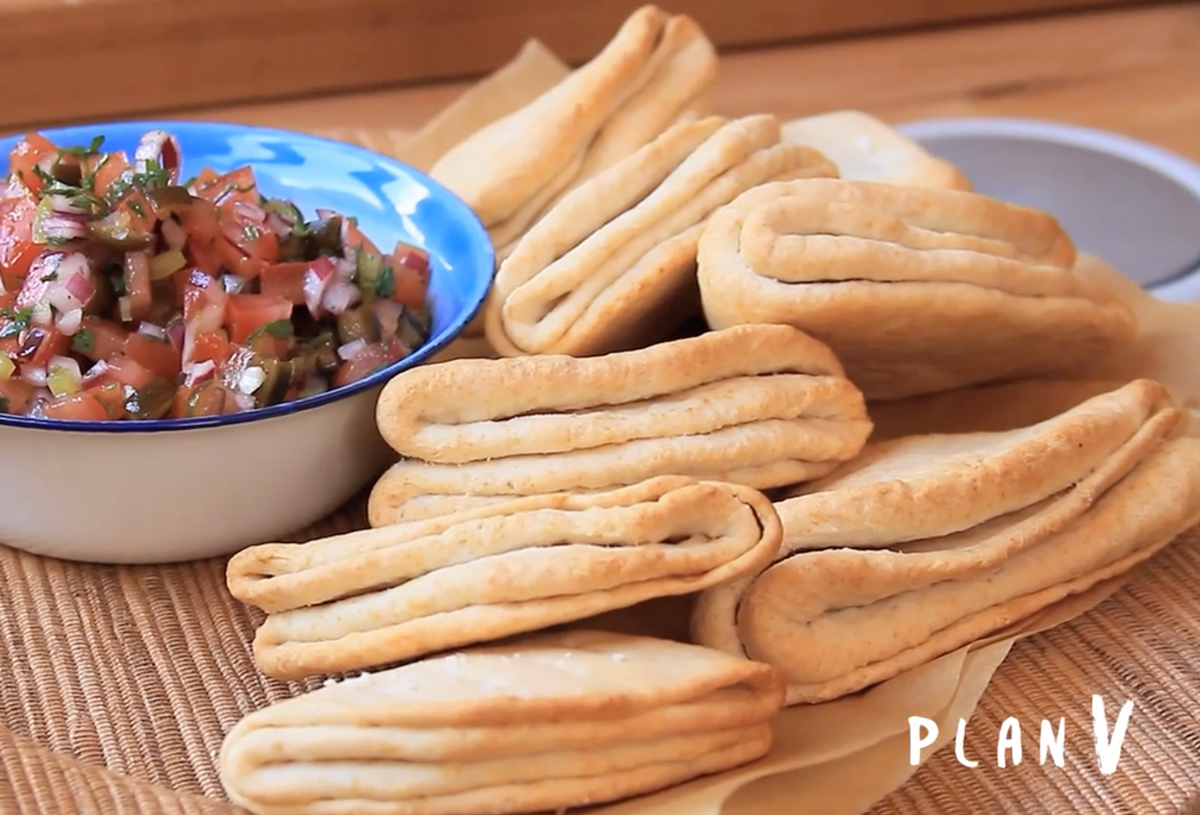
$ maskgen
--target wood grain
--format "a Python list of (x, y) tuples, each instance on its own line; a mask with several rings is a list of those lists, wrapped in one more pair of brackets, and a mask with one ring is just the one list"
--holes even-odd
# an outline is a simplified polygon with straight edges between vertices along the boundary
[[(893, 122), (933, 116), (1006, 115), (1051, 119), (1109, 129), (1157, 143), (1200, 161), (1200, 1), (1176, 6), (1101, 12), (797, 47), (785, 47), (724, 55), (717, 94), (719, 110), (734, 115), (767, 111), (790, 117), (841, 108), (865, 109)], [(311, 130), (345, 127), (416, 128), (458, 95), (466, 85), (458, 83), (294, 102), (188, 111), (186, 115)]]
[[(592, 56), (641, 0), (37, 0), (0, 0), (0, 128), (11, 130), (31, 124), (128, 116), (162, 110), (368, 87), (486, 73), (509, 59), (528, 36), (539, 37), (571, 62)], [(663, 7), (694, 15), (721, 46), (728, 47), (1051, 10), (1130, 5), (1129, 0), (737, 0), (663, 0)]]

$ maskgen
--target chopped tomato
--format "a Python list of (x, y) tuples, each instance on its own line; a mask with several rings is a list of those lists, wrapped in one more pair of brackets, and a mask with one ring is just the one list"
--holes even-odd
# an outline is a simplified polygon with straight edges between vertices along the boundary
[(347, 218), (343, 220), (343, 243), (345, 248), (361, 248), (374, 254), (381, 254), (377, 246), (362, 233), (354, 219)]
[(33, 242), (32, 227), (38, 204), (36, 196), (19, 183), (10, 183), (0, 201), (0, 273), (5, 279), (5, 288), (9, 287), (12, 281), (24, 278), (32, 262), (41, 251), (41, 247)]
[(112, 321), (95, 317), (85, 317), (78, 332), (73, 339), (72, 347), (79, 354), (93, 361), (108, 361), (122, 353), (129, 333), (125, 328)]
[(224, 329), (199, 334), (195, 339), (191, 358), (193, 362), (201, 362), (210, 360), (219, 366), (224, 364), (228, 358), (231, 350), (228, 338)]
[(267, 266), (277, 261), (279, 252), (279, 242), (277, 236), (271, 230), (231, 213), (227, 210), (221, 210), (220, 218), (223, 241), (218, 242), (217, 249), (225, 266), (239, 276), (248, 279), (256, 277)]
[(125, 412), (123, 396), (120, 386), (115, 383), (108, 383), (52, 400), (43, 408), (47, 418), (82, 421), (102, 421), (123, 418)]
[(124, 356), (164, 379), (173, 380), (177, 378), (181, 369), (181, 362), (179, 354), (169, 341), (154, 338), (136, 332), (129, 335), (124, 346)]
[(35, 394), (36, 389), (25, 380), (14, 377), (7, 379), (0, 380), (0, 412), (6, 412), (18, 414), (24, 413)]
[(119, 355), (109, 360), (107, 370), (105, 374), (105, 379), (137, 389), (144, 388), (156, 378), (154, 372), (135, 361), (127, 357)]
[(201, 185), (198, 180), (196, 190), (197, 196), (218, 205), (227, 205), (239, 200), (256, 205), (259, 201), (256, 180), (251, 167), (247, 165), (207, 181)]
[(10, 174), (19, 178), (33, 193), (39, 193), (43, 186), (43, 181), (35, 171), (35, 167), (58, 152), (58, 147), (38, 132), (30, 132), (12, 150), (9, 157)]
[(33, 353), (25, 360), (28, 364), (37, 367), (45, 367), (52, 357), (66, 354), (71, 346), (71, 339), (53, 327), (43, 328), (30, 329), (29, 335), (33, 336), (37, 332), (41, 332), (41, 339)]
[(355, 357), (339, 367), (332, 380), (333, 387), (338, 387), (352, 383), (361, 379), (393, 361), (391, 356), (383, 345), (379, 343), (374, 343), (369, 345)]
[(90, 173), (92, 177), (92, 191), (96, 196), (105, 197), (112, 189), (115, 182), (131, 169), (129, 162), (125, 154), (119, 151), (89, 156), (85, 162), (85, 172)]
[(270, 265), (265, 267), (260, 274), (260, 289), (262, 294), (284, 298), (297, 305), (305, 303), (304, 281), (311, 264), (307, 262), (290, 262)]
[(214, 331), (222, 327), (226, 322), (229, 296), (217, 281), (195, 270), (184, 287), (183, 313), (185, 324), (185, 336), (190, 336), (192, 341), (200, 334)]
[(223, 242), (217, 210), (209, 201), (193, 201), (190, 206), (178, 212), (180, 224), (188, 235), (187, 252), (194, 266), (214, 277), (219, 275), (222, 261), (219, 245)]
[(402, 242), (397, 244), (392, 256), (394, 283), (391, 299), (400, 304), (416, 308), (423, 306), (426, 300), (430, 276), (428, 256), (424, 251)]
[(272, 323), (290, 320), (293, 304), (284, 298), (270, 295), (237, 294), (228, 296), (227, 318), (231, 342), (242, 344), (257, 330)]

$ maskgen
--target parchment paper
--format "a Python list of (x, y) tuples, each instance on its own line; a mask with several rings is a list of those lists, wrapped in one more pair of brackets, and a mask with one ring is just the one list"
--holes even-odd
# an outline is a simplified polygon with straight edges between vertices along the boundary
[[(794, 707), (783, 712), (775, 723), (776, 742), (769, 756), (744, 768), (590, 811), (597, 815), (858, 815), (907, 781), (919, 767), (910, 765), (909, 716), (923, 716), (938, 723), (939, 739), (922, 753), (922, 762), (954, 739), (959, 719), (969, 719), (994, 674), (1015, 641), (1060, 624), (1090, 610), (1122, 586), (1124, 577), (1103, 583), (1047, 609), (1017, 626), (951, 653), (857, 695), (824, 704)], [(1118, 359), (1098, 360), (1094, 369), (1078, 372), (1080, 378), (1123, 381), (1145, 375), (1162, 381), (1194, 416), (1189, 432), (1200, 432), (1200, 365), (1192, 362), (1191, 349), (1200, 348), (1200, 305), (1172, 305), (1157, 300), (1099, 260), (1084, 258), (1084, 273), (1104, 280), (1136, 309), (1143, 324), (1139, 341)], [(513, 61), (472, 88), (421, 130), (408, 137), (341, 133), (424, 169), (469, 133), (526, 103), (560, 80), (569, 69), (540, 43), (531, 40)], [(681, 627), (665, 617), (654, 623), (669, 635), (677, 634)], [(450, 355), (474, 355), (478, 348), (455, 345)], [(610, 619), (623, 626), (631, 615), (618, 615)]]

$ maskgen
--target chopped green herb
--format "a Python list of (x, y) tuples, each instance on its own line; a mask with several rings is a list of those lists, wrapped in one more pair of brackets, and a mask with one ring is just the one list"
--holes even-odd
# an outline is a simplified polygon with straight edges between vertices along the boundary
[(265, 334), (267, 334), (276, 339), (287, 339), (293, 336), (293, 326), (289, 320), (278, 320), (262, 325), (248, 336), (246, 343), (250, 344)]
[(58, 274), (57, 270), (55, 270), (45, 274), (40, 277), (40, 282), (49, 282), (54, 281), (58, 279)]
[(6, 338), (18, 335), (22, 331), (29, 327), (32, 317), (33, 308), (29, 307), (18, 309), (7, 307), (0, 310), (0, 319), (7, 321), (0, 329), (0, 338)]
[(244, 239), (248, 242), (256, 242), (261, 238), (262, 234), (261, 230), (256, 226), (252, 224), (245, 224), (242, 231)]
[(375, 282), (374, 290), (377, 297), (384, 299), (390, 298), (395, 291), (395, 276), (393, 268), (389, 264), (384, 264), (381, 268), (378, 276)]
[(112, 285), (115, 294), (119, 296), (126, 294), (126, 290), (123, 272), (123, 269), (118, 269), (116, 272), (110, 273), (110, 278)]
[(90, 354), (94, 349), (94, 338), (92, 330), (84, 326), (78, 330), (74, 336), (72, 342), (72, 349), (77, 352), (83, 354)]
[(62, 148), (58, 151), (60, 156), (71, 155), (69, 156), (84, 157), (99, 153), (101, 148), (105, 141), (105, 137), (103, 135), (94, 137), (88, 146), (75, 146)]
[(9, 413), (9, 401), (6, 397), (0, 396), (0, 413)]
[(130, 200), (128, 203), (129, 209), (131, 210), (140, 217), (145, 217), (145, 212), (140, 201), (134, 200)]

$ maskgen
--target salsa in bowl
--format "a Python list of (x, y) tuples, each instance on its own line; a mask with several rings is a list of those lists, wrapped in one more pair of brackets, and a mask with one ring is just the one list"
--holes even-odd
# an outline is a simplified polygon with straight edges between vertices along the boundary
[(395, 373), (427, 360), (452, 341), (480, 308), (490, 284), (495, 258), (485, 229), (462, 201), (414, 168), (362, 148), (299, 133), (229, 124), (174, 121), (97, 124), (0, 138), (0, 159), (12, 165), (0, 182), (0, 490), (0, 543), (47, 555), (104, 562), (162, 562), (221, 554), (286, 535), (329, 514), (370, 482), (391, 456), (374, 427), (374, 405), (380, 389)]
[(0, 413), (64, 420), (178, 419), (238, 413), (291, 401), (355, 382), (419, 350), (429, 339), (429, 255), (421, 248), (401, 239), (386, 253), (358, 228), (357, 219), (322, 207), (309, 219), (291, 199), (265, 196), (250, 164), (219, 172), (207, 166), (187, 180), (181, 179), (181, 145), (168, 130), (148, 130), (132, 152), (106, 148), (103, 134), (82, 145), (56, 144), (38, 132), (27, 134), (11, 149), (8, 172), (0, 180)]

